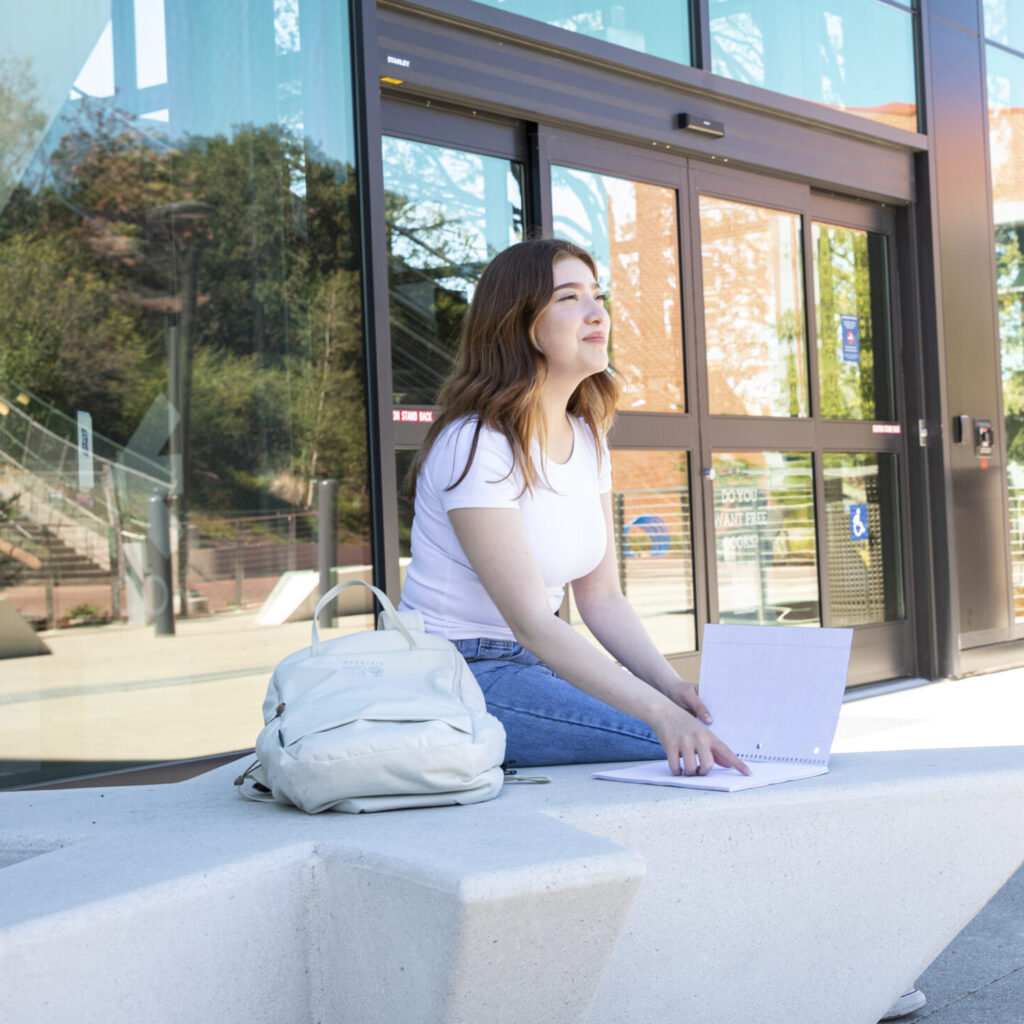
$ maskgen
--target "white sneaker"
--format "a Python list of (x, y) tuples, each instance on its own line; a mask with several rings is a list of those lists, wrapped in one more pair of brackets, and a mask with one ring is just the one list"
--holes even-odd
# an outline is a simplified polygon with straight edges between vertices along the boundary
[(916, 988), (911, 988), (900, 996), (880, 1020), (885, 1021), (895, 1019), (905, 1016), (923, 1007), (926, 1002), (925, 995)]

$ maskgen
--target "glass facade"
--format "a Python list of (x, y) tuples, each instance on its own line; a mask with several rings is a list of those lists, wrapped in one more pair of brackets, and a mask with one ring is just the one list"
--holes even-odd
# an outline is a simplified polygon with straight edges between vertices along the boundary
[[(286, 584), (315, 589), (312, 482), (326, 477), (339, 481), (337, 564), (342, 572), (367, 573), (369, 542), (364, 345), (347, 6), (334, 0), (112, 0), (65, 7), (59, 22), (31, 5), (5, 12), (0, 98), (13, 106), (0, 139), (0, 601), (37, 626), (50, 653), (0, 662), (0, 785), (252, 747), (269, 668), (305, 640), (308, 623), (286, 624), (302, 600), (282, 593)], [(146, 623), (171, 603), (177, 608), (176, 632), (158, 637)], [(172, 576), (153, 575), (162, 560)]]
[(984, 33), (987, 39), (1024, 52), (1024, 8), (1015, 0), (983, 0)]
[[(662, 653), (670, 654), (695, 651), (697, 639), (689, 453), (674, 450), (612, 450), (612, 506), (620, 586)], [(573, 606), (570, 616), (577, 629), (587, 632)]]
[(685, 412), (677, 200), (673, 189), (557, 166), (550, 171), (555, 234), (574, 241), (595, 256), (599, 279), (608, 291), (612, 326), (609, 344), (609, 353), (622, 389), (619, 408), (625, 411), (662, 412)]
[(860, 420), (889, 420), (895, 418), (895, 397), (891, 372), (891, 321), (889, 301), (887, 242), (884, 236), (871, 232), (815, 223), (812, 227), (820, 399), (822, 415), (828, 418)]
[(898, 458), (894, 455), (878, 453), (824, 453), (823, 463), (831, 625), (846, 626), (900, 619), (905, 615), (900, 516)]
[[(997, 47), (987, 46), (990, 163), (991, 164), (1003, 408), (1007, 458), (1007, 485), (1015, 622), (1024, 622), (1024, 131), (1024, 56), (1011, 53)], [(1012, 19), (1006, 10), (1002, 19), (994, 19), (993, 5), (985, 4), (987, 34), (993, 21), (997, 35), (1005, 35)]]
[(484, 5), (540, 21), (546, 24), (682, 64), (689, 64), (691, 60), (689, 3), (685, 0), (646, 0), (640, 4), (582, 2), (574, 0), (477, 0)]
[(877, 0), (710, 0), (711, 71), (727, 78), (820, 103), (899, 128), (917, 130), (917, 104), (915, 44), (916, 23), (910, 6)]
[(809, 415), (809, 402), (802, 269), (801, 216), (701, 195), (700, 216), (706, 358), (710, 413), (721, 415), (796, 417)]
[(392, 354), (393, 401), (397, 405), (432, 404), (453, 360), (462, 319), (480, 274), (493, 256), (523, 237), (523, 165), (471, 152), (385, 136), (382, 148), (386, 202), (389, 301)]
[[(406, 47), (417, 32), (459, 44), (418, 63), (395, 49), (381, 104), (354, 111), (349, 4), (335, 0), (103, 0), (65, 5), (59, 24), (28, 5), (4, 11), (0, 79), (0, 705), (0, 787), (251, 748), (271, 666), (308, 640), (318, 536), (336, 532), (335, 575), (371, 578), (371, 540), (391, 582), (407, 557), (411, 509), (393, 493), (370, 515), (369, 437), (401, 480), (428, 426), (478, 274), (498, 250), (547, 226), (594, 252), (613, 318), (609, 349), (624, 395), (610, 443), (619, 581), (664, 654), (694, 656), (703, 621), (870, 626), (879, 671), (910, 675), (923, 657), (960, 667), (955, 608), (933, 654), (908, 616), (911, 607), (939, 610), (904, 571), (919, 542), (970, 550), (969, 452), (941, 443), (953, 523), (921, 510), (943, 484), (922, 496), (919, 448), (904, 409), (934, 411), (936, 381), (954, 413), (998, 414), (960, 401), (946, 365), (971, 374), (969, 331), (954, 339), (943, 315), (979, 293), (946, 267), (953, 224), (987, 253), (993, 224), (1015, 626), (999, 642), (1024, 636), (1024, 190), (1018, 113), (1024, 108), (1024, 36), (1016, 4), (984, 0), (993, 212), (951, 222), (937, 189), (914, 193), (913, 165), (924, 156), (946, 187), (962, 173), (975, 198), (985, 193), (981, 156), (956, 162), (947, 136), (903, 141), (878, 125), (917, 129), (918, 4), (899, 0), (745, 0), (596, 4), (502, 0), (380, 7), (377, 20)], [(671, 87), (672, 70), (640, 56), (705, 67), (673, 74), (698, 86), (730, 130), (720, 140), (668, 133), (685, 104)], [(381, 153), (382, 179), (359, 194), (354, 124)], [(983, 113), (949, 106), (963, 68), (930, 102), (939, 126)], [(783, 94), (816, 102), (823, 121), (771, 110)], [(339, 481), (337, 515), (318, 520), (316, 496), (321, 479)], [(371, 608), (362, 598), (339, 610), (342, 630), (366, 628)], [(495, 75), (531, 81), (527, 99), (496, 99)], [(374, 423), (367, 420), (368, 385), (380, 375), (392, 384)], [(917, 271), (933, 258), (943, 287), (935, 309)], [(383, 273), (366, 280), (361, 233), (370, 231)], [(937, 243), (918, 263), (916, 229), (930, 221)], [(364, 327), (363, 293), (383, 315), (369, 344)], [(736, 109), (786, 130), (751, 136)], [(511, 21), (563, 42), (558, 48), (504, 30)], [(926, 24), (932, 54), (963, 51), (937, 44), (945, 19)], [(471, 59), (500, 45), (509, 58), (487, 69)], [(984, 645), (1006, 624), (994, 623), (969, 634)], [(855, 131), (825, 107), (861, 115)], [(988, 484), (999, 484), (999, 431)], [(385, 354), (371, 375), (367, 344)]]
[[(912, 4), (883, 0), (708, 0), (710, 55), (703, 67), (722, 77), (833, 107), (880, 123), (917, 132), (918, 128), (916, 18)], [(595, 4), (569, 0), (541, 3), (536, 0), (477, 0), (480, 4), (681, 64), (691, 64), (691, 3), (650, 0), (641, 4)], [(1020, 17), (1009, 12), (1009, 0), (986, 0), (986, 12), (991, 5), (1006, 33), (1021, 32)]]
[(820, 624), (812, 460), (809, 453), (749, 451), (716, 453), (712, 456), (714, 524), (720, 622), (798, 625)]

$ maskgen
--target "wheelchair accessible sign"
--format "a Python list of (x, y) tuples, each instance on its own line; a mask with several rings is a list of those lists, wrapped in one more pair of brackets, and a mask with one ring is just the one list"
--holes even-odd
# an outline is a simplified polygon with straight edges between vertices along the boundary
[(855, 542), (867, 540), (869, 535), (868, 524), (868, 508), (867, 504), (855, 504), (850, 506), (849, 514), (850, 516), (850, 539)]
[(845, 362), (860, 362), (860, 340), (859, 319), (857, 315), (842, 314), (840, 318), (840, 333), (842, 348), (842, 357)]

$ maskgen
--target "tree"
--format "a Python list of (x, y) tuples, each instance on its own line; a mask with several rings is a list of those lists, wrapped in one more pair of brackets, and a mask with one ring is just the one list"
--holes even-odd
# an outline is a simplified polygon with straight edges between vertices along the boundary
[[(368, 536), (365, 393), (357, 197), (354, 170), (331, 160), (281, 126), (237, 126), (232, 136), (188, 137), (173, 144), (121, 111), (82, 100), (51, 158), (49, 171), (31, 187), (19, 186), (0, 217), (0, 372), (65, 411), (90, 410), (97, 433), (126, 444), (158, 394), (167, 388), (169, 336), (182, 317), (186, 247), (193, 247), (198, 308), (187, 341), (191, 362), (189, 492), (209, 510), (255, 511), (303, 502), (311, 478), (328, 474), (340, 480), (343, 535), (349, 540)], [(182, 206), (201, 204), (206, 215), (189, 223), (189, 238), (168, 211)]]
[(1012, 465), (1024, 465), (1024, 365), (1024, 258), (1022, 254), (1020, 225), (1007, 224), (996, 227), (996, 251), (999, 327), (1005, 425), (1008, 462)]
[(30, 57), (0, 56), (0, 209), (1, 211), (35, 150), (46, 127), (46, 117), (38, 107), (35, 93), (36, 83), (30, 72)]
[[(817, 319), (821, 410), (824, 417), (840, 419), (872, 419), (878, 416), (892, 416), (891, 410), (877, 409), (875, 358), (876, 332), (887, 330), (887, 325), (876, 323), (875, 310), (878, 300), (872, 289), (870, 237), (867, 232), (815, 224), (816, 246), (815, 280), (817, 292)], [(859, 357), (857, 361), (847, 361), (842, 358), (841, 316), (856, 315), (859, 329)]]

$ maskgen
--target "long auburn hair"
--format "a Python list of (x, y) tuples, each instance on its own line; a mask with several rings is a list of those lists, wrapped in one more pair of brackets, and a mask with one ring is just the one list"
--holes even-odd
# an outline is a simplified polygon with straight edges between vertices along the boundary
[[(541, 474), (530, 455), (532, 443), (538, 441), (543, 452), (546, 440), (541, 398), (547, 360), (534, 341), (534, 325), (553, 296), (553, 266), (560, 259), (576, 257), (597, 277), (596, 263), (588, 252), (566, 239), (538, 238), (515, 244), (498, 254), (484, 270), (465, 317), (453, 368), (439, 391), (438, 404), (442, 407), (409, 471), (405, 486), (412, 500), (419, 471), (442, 429), (464, 416), (477, 415), (478, 421), (466, 466), (449, 489), (466, 477), (475, 455), (480, 430), (484, 425), (505, 435), (524, 481), (524, 491), (532, 491)], [(620, 388), (608, 368), (583, 380), (570, 397), (567, 413), (583, 419), (597, 440), (600, 459), (601, 442), (611, 424)]]

